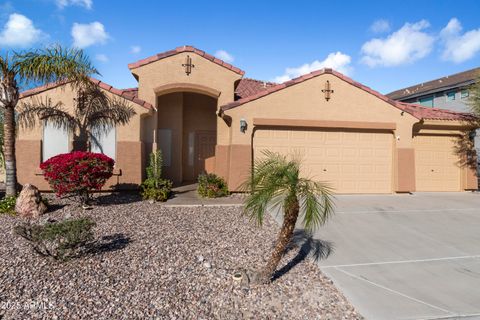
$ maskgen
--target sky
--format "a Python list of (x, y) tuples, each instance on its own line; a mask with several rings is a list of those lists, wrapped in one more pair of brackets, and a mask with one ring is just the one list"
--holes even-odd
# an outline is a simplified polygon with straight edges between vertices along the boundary
[(224, 1), (102, 0), (0, 0), (0, 54), (4, 55), (7, 51), (18, 51), (58, 44), (83, 48), (100, 71), (102, 80), (118, 88), (134, 87), (138, 85), (126, 66), (140, 59), (184, 45), (192, 45), (216, 56), (244, 70), (246, 77), (269, 81), (281, 82), (324, 67), (331, 67), (382, 93), (386, 93), (408, 86), (480, 66), (480, 0), (446, 1), (290, 1)]

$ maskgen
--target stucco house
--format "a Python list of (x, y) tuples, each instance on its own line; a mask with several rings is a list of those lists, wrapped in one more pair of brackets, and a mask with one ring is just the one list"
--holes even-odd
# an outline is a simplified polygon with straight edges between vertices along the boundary
[[(385, 96), (398, 101), (410, 103), (416, 103), (428, 107), (442, 108), (462, 112), (470, 112), (471, 108), (468, 104), (469, 94), (469, 87), (477, 81), (480, 77), (480, 67), (472, 69), (414, 85), (394, 91)], [(480, 152), (480, 132), (478, 129), (475, 139), (476, 153)]]
[[(395, 101), (331, 69), (322, 69), (281, 84), (269, 83), (243, 78), (243, 71), (202, 51), (190, 46), (184, 46), (132, 63), (128, 67), (138, 83), (138, 88), (117, 89), (97, 80), (92, 80), (108, 94), (129, 100), (137, 113), (127, 126), (115, 127), (110, 134), (102, 138), (105, 153), (116, 159), (115, 175), (109, 182), (109, 187), (138, 185), (142, 181), (149, 152), (160, 148), (164, 155), (165, 175), (177, 184), (193, 181), (203, 171), (213, 172), (225, 178), (233, 192), (237, 190), (249, 173), (253, 161), (264, 149), (295, 154), (303, 159), (305, 175), (330, 184), (337, 193), (384, 193), (426, 191), (464, 191), (478, 188), (474, 168), (460, 165), (464, 156), (456, 151), (457, 137), (473, 128), (468, 114)], [(45, 126), (40, 126), (32, 130), (19, 132), (17, 143), (18, 178), (20, 183), (33, 183), (43, 189), (49, 188), (38, 169), (40, 163), (56, 153), (67, 152), (71, 144), (70, 134)], [(51, 99), (53, 103), (61, 101), (67, 108), (78, 94), (67, 85), (49, 85), (24, 92), (21, 99)]]

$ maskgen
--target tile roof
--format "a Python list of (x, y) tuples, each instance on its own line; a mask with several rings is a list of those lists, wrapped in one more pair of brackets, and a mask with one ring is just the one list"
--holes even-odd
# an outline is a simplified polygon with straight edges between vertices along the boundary
[(244, 104), (261, 98), (273, 93), (315, 77), (325, 74), (331, 74), (373, 95), (397, 108), (410, 114), (420, 120), (423, 119), (448, 120), (472, 120), (474, 115), (435, 108), (429, 108), (413, 104), (404, 103), (393, 100), (382, 94), (336, 71), (329, 68), (324, 68), (285, 82), (280, 84), (273, 85), (265, 89), (254, 94), (219, 107), (222, 112), (240, 106)]
[(480, 75), (480, 68), (476, 68), (469, 70), (451, 75), (412, 86), (391, 92), (386, 95), (390, 98), (396, 100), (401, 100), (406, 99), (424, 94), (447, 90), (455, 87), (462, 86), (467, 86), (475, 81)]
[(221, 66), (227, 69), (239, 74), (243, 76), (245, 72), (238, 68), (228, 63), (192, 46), (181, 46), (181, 47), (151, 56), (133, 63), (128, 64), (129, 70), (134, 69), (153, 62), (181, 53), (186, 52), (191, 52), (196, 54)]
[[(93, 84), (97, 85), (101, 88), (111, 93), (124, 98), (147, 109), (153, 109), (153, 106), (149, 103), (145, 101), (138, 98), (138, 88), (122, 89), (117, 89), (106, 83), (94, 78), (90, 78), (90, 80)], [(65, 81), (61, 82), (51, 83), (41, 86), (25, 91), (20, 94), (20, 98), (24, 98), (58, 87), (67, 83), (69, 83)]]
[(269, 88), (270, 87), (277, 85), (277, 83), (270, 82), (266, 82), (258, 80), (248, 78), (244, 78), (239, 81), (239, 82), (236, 88), (235, 87), (235, 92), (236, 98), (240, 99), (248, 97), (256, 94)]

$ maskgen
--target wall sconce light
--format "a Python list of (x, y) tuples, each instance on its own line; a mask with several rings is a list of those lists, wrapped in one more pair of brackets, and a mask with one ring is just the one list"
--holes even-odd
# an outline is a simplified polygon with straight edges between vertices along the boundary
[(476, 136), (476, 132), (477, 131), (473, 130), (469, 132), (469, 137), (470, 141), (474, 141)]
[(329, 81), (328, 80), (325, 82), (325, 86), (323, 90), (322, 91), (325, 95), (326, 102), (327, 100), (328, 102), (331, 97), (331, 94), (334, 93), (334, 90), (331, 89), (331, 86)]
[(248, 125), (245, 119), (243, 118), (241, 119), (240, 120), (240, 131), (243, 133), (245, 133), (247, 129)]

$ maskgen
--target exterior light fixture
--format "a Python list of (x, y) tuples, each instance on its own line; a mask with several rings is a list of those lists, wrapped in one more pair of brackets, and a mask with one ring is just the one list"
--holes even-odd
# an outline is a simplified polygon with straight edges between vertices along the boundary
[(324, 89), (322, 91), (325, 95), (326, 102), (327, 100), (328, 102), (331, 97), (331, 94), (335, 92), (331, 89), (330, 81), (329, 83), (328, 79), (325, 83)]
[(476, 131), (474, 130), (473, 130), (469, 132), (469, 137), (470, 141), (473, 141), (475, 139), (476, 135)]
[(247, 121), (243, 118), (241, 119), (240, 120), (240, 131), (243, 133), (247, 132), (246, 131), (248, 126)]

